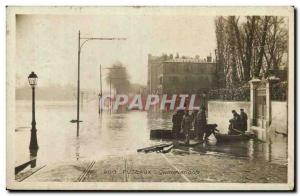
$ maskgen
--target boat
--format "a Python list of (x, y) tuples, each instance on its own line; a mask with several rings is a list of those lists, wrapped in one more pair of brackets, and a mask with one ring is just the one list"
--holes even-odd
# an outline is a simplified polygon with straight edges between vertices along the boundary
[(173, 139), (173, 135), (172, 130), (164, 129), (152, 129), (150, 132), (150, 139)]
[[(172, 130), (168, 129), (152, 129), (150, 132), (150, 139), (174, 139), (174, 136)], [(184, 139), (185, 137), (184, 133), (182, 132), (178, 135), (179, 139)], [(195, 137), (195, 134), (193, 130), (191, 130), (191, 133), (190, 137), (191, 139)]]
[(215, 132), (214, 135), (218, 142), (228, 142), (241, 141), (245, 141), (255, 138), (255, 134), (251, 133), (249, 133), (234, 135), (223, 134), (221, 133)]
[[(150, 139), (174, 139), (174, 135), (172, 130), (170, 129), (151, 129), (150, 132)], [(191, 128), (190, 133), (190, 139), (194, 139), (196, 136), (196, 134), (193, 128), (192, 130)], [(214, 129), (218, 126), (215, 124), (207, 124), (207, 127), (210, 129), (216, 130)], [(178, 139), (185, 139), (185, 134), (181, 131), (178, 136)]]
[(191, 141), (190, 140), (189, 144), (185, 144), (187, 143), (180, 141), (177, 143), (181, 146), (194, 147), (200, 144), (203, 144), (204, 141), (197, 142)]
[(139, 149), (137, 149), (137, 152), (142, 152), (146, 153), (151, 152), (161, 152), (166, 153), (170, 151), (173, 147), (173, 143), (167, 143), (165, 144), (161, 144), (148, 147)]

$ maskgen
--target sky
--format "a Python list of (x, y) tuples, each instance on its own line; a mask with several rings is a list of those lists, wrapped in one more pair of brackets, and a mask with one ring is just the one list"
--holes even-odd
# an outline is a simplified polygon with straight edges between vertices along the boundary
[[(144, 14), (132, 14), (129, 12), (125, 14), (79, 15), (18, 15), (16, 18), (16, 61), (17, 65), (16, 82), (17, 86), (23, 86), (28, 84), (27, 79), (28, 74), (32, 71), (36, 72), (39, 78), (38, 86), (48, 86), (54, 84), (59, 84), (63, 85), (70, 84), (76, 86), (77, 78), (78, 31), (80, 30), (82, 37), (123, 37), (128, 39), (124, 41), (89, 41), (82, 47), (81, 58), (81, 87), (89, 89), (99, 89), (99, 65), (101, 64), (103, 68), (110, 67), (114, 62), (118, 61), (125, 65), (129, 74), (131, 82), (146, 85), (147, 81), (147, 64), (148, 54), (157, 55), (161, 55), (162, 53), (173, 54), (179, 53), (179, 55), (192, 56), (198, 55), (203, 59), (215, 50), (216, 44), (214, 21), (214, 16), (203, 16), (187, 14), (183, 15), (177, 15), (176, 12), (161, 15), (156, 13), (152, 14), (148, 12)], [(107, 72), (104, 68), (102, 72), (104, 89), (108, 87), (104, 78)]]

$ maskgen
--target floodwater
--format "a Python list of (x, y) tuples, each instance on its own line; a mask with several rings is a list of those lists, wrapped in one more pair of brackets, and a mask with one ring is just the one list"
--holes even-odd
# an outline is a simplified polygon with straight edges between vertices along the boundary
[[(110, 113), (103, 111), (102, 115), (98, 115), (98, 105), (96, 101), (92, 101), (84, 104), (81, 108), (81, 118), (79, 137), (76, 137), (76, 123), (70, 123), (71, 120), (76, 118), (76, 102), (53, 102), (41, 101), (36, 103), (36, 113), (37, 133), (39, 149), (37, 157), (38, 163), (52, 163), (64, 161), (92, 159), (97, 160), (109, 155), (121, 155), (137, 153), (137, 149), (157, 144), (163, 142), (158, 140), (150, 140), (150, 130), (163, 128), (170, 129), (172, 126), (170, 113), (165, 113), (138, 111), (132, 111), (121, 113)], [(215, 138), (211, 135), (210, 142), (200, 148), (194, 148), (182, 149), (192, 153), (210, 154), (218, 156), (227, 156), (245, 158), (252, 160), (262, 160), (283, 165), (287, 165), (287, 138), (280, 135), (274, 135), (266, 142), (251, 141), (234, 143), (222, 144), (216, 143)], [(15, 142), (15, 155), (16, 165), (20, 164), (29, 159), (29, 148), (31, 117), (31, 101), (16, 101), (16, 129), (14, 130)]]

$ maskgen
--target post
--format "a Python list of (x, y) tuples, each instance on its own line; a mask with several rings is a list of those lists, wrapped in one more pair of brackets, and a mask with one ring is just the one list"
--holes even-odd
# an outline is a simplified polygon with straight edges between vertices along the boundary
[(111, 77), (110, 80), (110, 100), (109, 104), (110, 104), (109, 106), (110, 110), (110, 114), (111, 112), (112, 103), (111, 98), (112, 100), (111, 95)]
[(80, 99), (81, 105), (81, 110), (83, 110), (83, 105), (84, 93), (85, 92), (81, 91), (81, 101)]
[(102, 96), (102, 72), (101, 63), (100, 66), (100, 87), (99, 102), (99, 111), (98, 109), (100, 115), (101, 113), (102, 115), (102, 106), (101, 102)]
[(77, 88), (77, 138), (79, 135), (79, 105), (80, 103), (79, 104), (80, 100), (80, 51), (81, 53), (80, 49), (81, 51), (80, 46), (80, 32), (79, 30), (78, 37), (78, 73)]
[(253, 79), (249, 81), (250, 85), (250, 115), (249, 120), (250, 122), (249, 127), (251, 128), (252, 126), (256, 126), (256, 115), (255, 117), (256, 109), (255, 107), (256, 103), (256, 89), (259, 84), (260, 82), (261, 84), (261, 80), (256, 78), (253, 78)]
[(36, 156), (37, 154), (38, 147), (37, 138), (36, 132), (37, 132), (36, 126), (35, 115), (35, 87), (32, 87), (32, 121), (31, 125), (32, 125), (31, 131), (30, 146), (29, 144), (30, 154), (32, 156)]

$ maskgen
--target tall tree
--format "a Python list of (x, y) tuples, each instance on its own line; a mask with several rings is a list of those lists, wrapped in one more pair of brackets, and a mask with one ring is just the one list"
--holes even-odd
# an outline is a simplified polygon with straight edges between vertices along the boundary
[[(217, 46), (216, 52), (217, 66), (217, 71), (222, 68), (224, 72), (223, 74), (225, 78), (226, 87), (233, 87), (239, 84), (248, 82), (253, 76), (257, 77), (261, 77), (261, 73), (265, 73), (267, 74), (272, 70), (278, 71), (280, 66), (287, 63), (287, 54), (288, 34), (286, 18), (275, 16), (248, 16), (244, 17), (232, 16), (224, 17), (220, 16), (215, 19)], [(220, 81), (220, 74), (217, 73), (217, 77)]]
[(287, 54), (288, 46), (288, 33), (284, 17), (280, 17), (276, 16), (270, 19), (270, 28), (268, 29), (267, 34), (266, 50), (264, 54), (266, 61), (267, 65), (266, 70), (268, 73), (271, 69), (274, 73), (272, 74), (278, 74), (279, 67), (285, 54)]
[(243, 69), (242, 69), (245, 65), (246, 64), (245, 61), (244, 50), (243, 41), (241, 40), (243, 40), (240, 30), (241, 32), (241, 30), (238, 25), (239, 18), (240, 17), (236, 18), (233, 16), (232, 18), (234, 19), (230, 20), (231, 24), (233, 28), (234, 33), (236, 41), (236, 45), (238, 57), (238, 59), (241, 65), (238, 65), (239, 75), (241, 80), (243, 80), (244, 76)]
[(127, 72), (126, 67), (120, 62), (115, 62), (111, 67), (108, 72), (108, 74), (106, 78), (106, 81), (109, 85), (111, 82), (112, 87), (115, 89), (117, 94), (120, 93), (126, 93), (129, 91), (130, 85), (129, 76)]
[(243, 64), (244, 74), (244, 81), (246, 81), (246, 82), (250, 80), (251, 76), (250, 69), (251, 71), (251, 66), (253, 62), (252, 57), (253, 59), (253, 49), (254, 35), (256, 26), (257, 16), (247, 16), (247, 20), (244, 26), (245, 32), (245, 63)]
[(225, 19), (222, 17), (218, 17), (217, 19), (216, 17), (215, 23), (216, 29), (215, 29), (217, 45), (217, 48), (215, 52), (217, 68), (216, 73), (217, 87), (220, 88), (224, 87), (226, 85), (225, 78), (225, 74), (223, 74), (228, 72), (226, 68), (225, 67), (226, 64), (225, 59), (225, 44), (226, 46), (225, 40), (226, 42), (225, 33)]
[[(258, 78), (262, 69), (263, 63), (263, 58), (265, 51), (265, 47), (267, 35), (268, 26), (269, 24), (270, 16), (264, 16), (262, 20), (262, 31), (258, 31), (257, 33), (257, 37), (260, 41), (259, 42), (258, 50), (259, 49), (258, 57), (258, 61), (256, 67), (255, 66), (254, 71), (253, 75)], [(261, 37), (259, 36), (260, 34), (261, 36)]]

